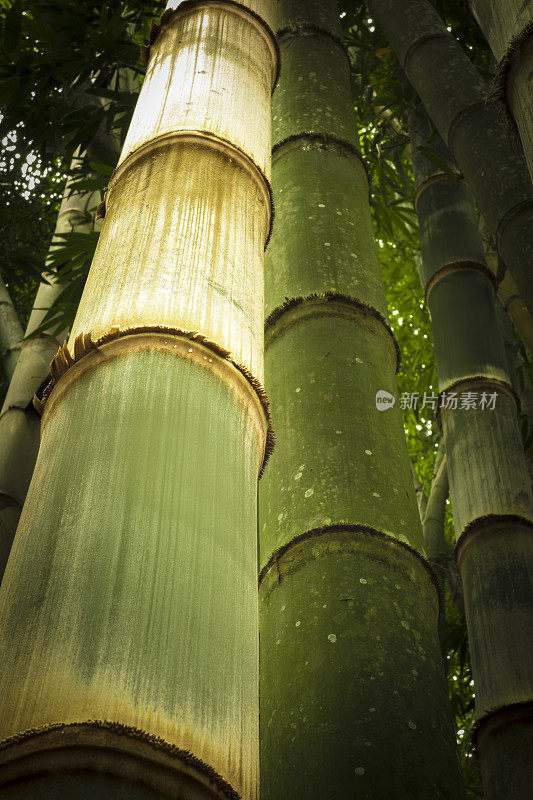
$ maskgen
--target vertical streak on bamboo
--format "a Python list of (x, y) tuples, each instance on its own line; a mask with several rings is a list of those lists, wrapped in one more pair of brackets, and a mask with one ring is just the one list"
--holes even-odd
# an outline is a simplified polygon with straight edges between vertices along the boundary
[(0, 355), (6, 377), (10, 381), (14, 372), (20, 353), (23, 331), (8, 290), (4, 281), (0, 275)]
[[(421, 276), (431, 314), (441, 398), (439, 411), (446, 448), (451, 497), (457, 541), (456, 552), (464, 589), (465, 607), (476, 692), (476, 734), (486, 800), (526, 800), (530, 795), (533, 775), (530, 756), (533, 745), (533, 651), (531, 638), (523, 635), (533, 627), (533, 496), (517, 421), (516, 407), (506, 370), (506, 356), (497, 321), (492, 276), (485, 263), (472, 196), (466, 183), (444, 174), (426, 180), (427, 161), (418, 148), (432, 128), (422, 111), (412, 115), (413, 161), (417, 183), (416, 206), (419, 217), (423, 265)], [(495, 407), (482, 401), (494, 395)], [(466, 391), (475, 402), (468, 407)]]
[(533, 2), (529, 0), (467, 0), (467, 4), (483, 32), (499, 65), (497, 81), (498, 96), (503, 109), (510, 123), (519, 134), (522, 142), (530, 173), (533, 180)]
[(0, 691), (1, 778), (19, 797), (33, 797), (45, 781), (45, 796), (156, 797), (256, 799), (258, 772), (258, 670), (256, 506), (257, 479), (269, 443), (266, 399), (261, 388), (263, 353), (263, 252), (270, 228), (272, 213), (268, 176), (270, 159), (270, 97), (278, 67), (271, 0), (255, 0), (245, 5), (223, 0), (188, 0), (167, 9), (152, 32), (147, 73), (119, 164), (108, 187), (105, 221), (67, 350), (62, 347), (52, 363), (53, 384), (45, 402), (41, 448), (0, 592), (0, 647), (4, 677)]
[(338, 8), (333, 0), (282, 0), (279, 38), (283, 67), (273, 106), (273, 187), (278, 215), (266, 259), (266, 376), (278, 444), (259, 486), (262, 800), (342, 798), (356, 796), (384, 799), (462, 797), (462, 790), (449, 705), (437, 638), (437, 591), (422, 551), (422, 534), (399, 406), (378, 411), (375, 398), (380, 389), (396, 396), (395, 371), (398, 353), (385, 317), (387, 313), (369, 212), (367, 179), (358, 148), (346, 53), (340, 40)]
[(379, 20), (402, 66), (468, 182), (476, 201), (494, 236), (501, 257), (511, 274), (529, 311), (533, 314), (533, 281), (531, 277), (531, 264), (533, 260), (533, 190), (524, 158), (511, 149), (505, 127), (493, 105), (487, 102), (487, 89), (479, 74), (428, 0), (369, 0), (369, 7)]

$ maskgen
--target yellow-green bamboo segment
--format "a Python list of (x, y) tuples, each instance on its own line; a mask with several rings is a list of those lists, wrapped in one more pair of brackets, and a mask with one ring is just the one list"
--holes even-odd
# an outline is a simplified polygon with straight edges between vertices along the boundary
[(529, 0), (467, 0), (467, 5), (481, 28), (499, 64), (497, 79), (497, 92), (500, 103), (511, 125), (521, 138), (530, 173), (533, 180), (533, 3)]
[(456, 40), (446, 29), (446, 25), (428, 0), (369, 0), (369, 9), (379, 20), (403, 68), (469, 184), (478, 206), (494, 236), (502, 260), (510, 272), (529, 311), (533, 315), (533, 281), (531, 277), (531, 264), (533, 260), (533, 190), (524, 157), (511, 148), (505, 126), (493, 104), (487, 102), (487, 86)]
[(376, 397), (396, 397), (397, 348), (386, 320), (387, 312), (369, 211), (367, 175), (359, 154), (350, 88), (349, 63), (341, 41), (338, 11), (334, 0), (281, 0), (278, 38), (282, 56), (281, 78), (273, 100), (273, 185), (277, 217), (265, 264), (265, 370), (278, 444), (259, 486), (261, 692), (261, 795), (263, 800), (346, 798), (399, 799), (461, 798), (463, 791), (437, 633), (438, 597), (434, 577), (422, 553), (422, 534), (399, 406), (378, 410)]
[(515, 397), (506, 372), (506, 355), (498, 327), (492, 277), (485, 264), (472, 195), (464, 182), (443, 174), (429, 182), (425, 177), (425, 156), (417, 149), (421, 142), (427, 146), (428, 121), (418, 114), (412, 117), (414, 170), (418, 185), (416, 203), (419, 217), (423, 263), (421, 277), (431, 314), (441, 398), (438, 410), (446, 448), (451, 498), (457, 542), (456, 555), (463, 582), (466, 616), (476, 695), (476, 737), (486, 800), (528, 800), (533, 782), (533, 641), (526, 633), (533, 628), (533, 501), (531, 485), (519, 430)]
[[(277, 72), (278, 52), (272, 31), (274, 2), (263, 0), (242, 5), (224, 0), (182, 2), (166, 11), (152, 31), (147, 73), (122, 156), (107, 192), (105, 221), (68, 348), (61, 348), (52, 365), (53, 385), (44, 405), (41, 449), (0, 592), (0, 641), (2, 672), (0, 724), (3, 796), (23, 797), (174, 798), (256, 798), (258, 785), (258, 661), (256, 483), (269, 445), (266, 400), (261, 386), (263, 353), (263, 255), (272, 217), (269, 187), (270, 97)], [(243, 114), (243, 91), (249, 104)]]

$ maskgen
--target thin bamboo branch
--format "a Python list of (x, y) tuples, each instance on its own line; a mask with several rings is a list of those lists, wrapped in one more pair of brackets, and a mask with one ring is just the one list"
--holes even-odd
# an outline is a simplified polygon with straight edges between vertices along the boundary
[(10, 381), (14, 372), (17, 362), (19, 358), (23, 333), (21, 325), (6, 285), (2, 277), (0, 275), (0, 356), (7, 379)]
[(444, 565), (449, 554), (444, 535), (444, 524), (446, 501), (449, 491), (446, 456), (442, 449), (438, 449), (442, 454), (440, 462), (436, 468), (423, 520), (425, 551), (430, 561), (435, 564)]

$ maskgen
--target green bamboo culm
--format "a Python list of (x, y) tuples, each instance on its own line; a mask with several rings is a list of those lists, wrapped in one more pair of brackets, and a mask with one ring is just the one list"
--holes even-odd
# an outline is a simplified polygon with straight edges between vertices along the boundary
[[(50, 364), (68, 331), (56, 332), (52, 321), (47, 329), (45, 322), (46, 315), (69, 283), (59, 275), (47, 259), (43, 279), (39, 286), (22, 341), (19, 345), (19, 353), (0, 414), (0, 582), (3, 575), (38, 454), (40, 434), (40, 418), (32, 403), (34, 394), (49, 377)], [(100, 192), (80, 192), (73, 188), (73, 180), (67, 179), (49, 252), (49, 258), (57, 246), (57, 237), (73, 232), (88, 233), (100, 228), (101, 220), (95, 220), (92, 211), (99, 202)], [(116, 164), (121, 150), (117, 138), (103, 123), (87, 147), (86, 153), (90, 158)], [(87, 94), (85, 86), (75, 92), (77, 102), (97, 104), (101, 102), (96, 96)], [(70, 170), (74, 171), (81, 164), (78, 151), (72, 160)], [(117, 81), (127, 77), (117, 72)]]
[(486, 800), (529, 799), (533, 782), (533, 642), (524, 632), (533, 628), (533, 599), (531, 567), (533, 563), (533, 502), (530, 480), (518, 424), (516, 400), (506, 371), (506, 355), (497, 320), (492, 274), (486, 266), (472, 193), (462, 177), (438, 172), (419, 147), (428, 147), (432, 126), (421, 108), (411, 116), (413, 165), (417, 184), (416, 203), (420, 227), (422, 261), (421, 278), (431, 315), (440, 393), (438, 412), (446, 448), (451, 498), (457, 542), (456, 555), (462, 579), (476, 699), (476, 723), (474, 734), (480, 760)]
[(261, 795), (264, 800), (344, 798), (462, 798), (463, 790), (437, 634), (438, 598), (434, 577), (422, 553), (422, 534), (399, 406), (378, 411), (376, 398), (396, 397), (397, 348), (386, 319), (387, 312), (370, 218), (367, 175), (359, 152), (350, 87), (350, 65), (342, 42), (337, 6), (332, 0), (281, 0), (278, 38), (282, 56), (281, 80), (273, 99), (273, 188), (278, 216), (265, 261), (265, 375), (278, 443), (259, 487), (261, 692)]
[(8, 289), (2, 277), (0, 275), (0, 358), (5, 376), (10, 381), (12, 377), (18, 361), (20, 353), (23, 335), (23, 331)]
[(370, 11), (379, 20), (396, 55), (469, 185), (481, 212), (494, 236), (501, 259), (511, 274), (529, 311), (533, 314), (533, 281), (530, 276), (533, 259), (533, 191), (524, 156), (512, 150), (505, 127), (494, 104), (488, 103), (486, 85), (429, 0), (369, 0)]
[[(11, 379), (0, 415), (0, 496), (3, 502), (0, 511), (0, 582), (3, 575), (38, 453), (40, 433), (40, 418), (32, 404), (34, 394), (49, 375), (50, 363), (62, 342), (61, 334), (54, 336), (40, 329), (47, 312), (66, 286), (54, 272), (44, 272), (44, 280), (39, 286), (21, 346), (20, 355)], [(59, 235), (75, 230), (79, 233), (92, 231), (95, 225), (93, 215), (87, 212), (97, 201), (93, 193), (72, 193), (67, 186), (57, 219), (55, 235)]]
[(496, 81), (496, 92), (502, 109), (508, 121), (512, 131), (520, 137), (532, 180), (533, 173), (533, 1), (527, 0), (467, 0), (467, 5), (483, 32), (498, 63), (498, 69)]
[(182, 797), (256, 800), (258, 787), (257, 479), (272, 441), (263, 381), (263, 254), (273, 217), (270, 189), (270, 98), (280, 61), (272, 28), (274, 2), (263, 0), (242, 4), (206, 1), (172, 4), (153, 27), (144, 55), (148, 70), (119, 162), (107, 191), (104, 224), (68, 345), (59, 350), (52, 364), (52, 383), (44, 394), (41, 448), (0, 592), (0, 659), (3, 677), (0, 690), (0, 792), (4, 798), (143, 798)]

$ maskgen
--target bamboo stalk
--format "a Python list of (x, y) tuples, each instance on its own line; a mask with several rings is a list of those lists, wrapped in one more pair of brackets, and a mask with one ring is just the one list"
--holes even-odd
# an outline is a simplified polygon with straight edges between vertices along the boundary
[[(533, 561), (533, 500), (530, 481), (517, 422), (515, 396), (506, 373), (506, 355), (498, 327), (492, 278), (484, 259), (473, 200), (467, 185), (443, 174), (439, 181), (427, 182), (418, 166), (425, 157), (418, 148), (424, 123), (419, 112), (413, 132), (413, 153), (423, 264), (421, 276), (431, 315), (441, 399), (438, 412), (446, 448), (452, 506), (457, 540), (456, 555), (463, 583), (466, 616), (476, 693), (476, 737), (486, 800), (498, 800), (503, 797), (524, 800), (530, 796), (532, 772), (530, 757), (533, 740), (533, 652), (531, 639), (523, 635), (533, 624), (533, 594), (531, 590), (531, 565)], [(478, 400), (470, 407), (463, 401), (469, 391), (477, 394)], [(482, 397), (494, 396), (494, 406), (484, 407)]]
[(380, 389), (396, 397), (395, 370), (399, 353), (390, 329), (368, 205), (368, 181), (357, 145), (348, 60), (341, 41), (336, 2), (282, 0), (279, 39), (282, 58), (281, 78), (273, 102), (273, 186), (277, 210), (276, 225), (266, 256), (265, 299), (266, 315), (265, 368), (278, 444), (259, 487), (261, 679), (261, 763), (263, 800), (363, 797), (462, 797), (462, 787), (437, 633), (438, 599), (433, 574), (422, 554), (422, 533), (399, 406), (378, 411), (375, 398)]
[(10, 381), (14, 372), (16, 365), (20, 355), (21, 343), (23, 335), (22, 328), (7, 287), (2, 277), (0, 275), (0, 356), (6, 377)]
[(467, 0), (467, 5), (485, 35), (495, 57), (499, 63), (496, 85), (497, 95), (502, 109), (514, 133), (521, 139), (530, 173), (533, 180), (533, 106), (531, 76), (533, 68), (533, 6), (530, 0), (499, 0), (495, 3), (488, 0)]
[(467, 181), (481, 211), (494, 236), (502, 260), (510, 272), (529, 311), (533, 314), (533, 284), (530, 267), (533, 257), (533, 191), (524, 158), (511, 150), (504, 125), (496, 109), (487, 102), (487, 90), (477, 71), (428, 0), (369, 0), (369, 9), (379, 20), (401, 64)]
[[(497, 284), (497, 295), (501, 305), (512, 321), (526, 348), (533, 354), (533, 319), (525, 305), (509, 272), (505, 270), (503, 277)], [(483, 244), (486, 262), (494, 277), (495, 281), (499, 279), (498, 255), (491, 242), (491, 238), (484, 219), (480, 216), (479, 225), (480, 234)]]
[(436, 566), (437, 572), (439, 566), (444, 568), (448, 555), (444, 533), (444, 524), (446, 505), (449, 489), (447, 466), (447, 460), (442, 443), (437, 454), (438, 459), (435, 464), (434, 475), (423, 520), (424, 541), (426, 554), (431, 563)]
[[(123, 152), (107, 192), (105, 221), (68, 347), (60, 349), (52, 365), (53, 386), (45, 396), (41, 449), (0, 593), (0, 641), (4, 673), (0, 719), (2, 772), (11, 783), (24, 772), (28, 796), (44, 780), (51, 796), (65, 784), (72, 795), (141, 797), (256, 798), (258, 771), (258, 675), (256, 506), (257, 478), (271, 443), (265, 395), (261, 388), (263, 337), (263, 254), (272, 216), (268, 179), (270, 156), (270, 97), (279, 58), (271, 28), (274, 3), (265, 0), (242, 5), (223, 0), (183, 3), (167, 10), (152, 31), (147, 72)], [(34, 766), (45, 762), (48, 776), (43, 780)], [(42, 736), (30, 731), (44, 725)]]
[[(20, 351), (20, 355), (9, 385), (0, 416), (0, 495), (2, 503), (0, 510), (0, 582), (3, 575), (38, 453), (40, 433), (40, 420), (32, 405), (33, 396), (49, 375), (50, 363), (62, 341), (45, 332), (34, 334), (40, 327), (47, 311), (66, 286), (58, 280), (54, 272), (44, 272), (45, 280), (39, 286)], [(71, 193), (67, 185), (62, 201), (55, 230), (55, 236), (75, 229), (79, 232), (91, 231), (93, 227), (93, 216), (87, 213), (95, 201), (95, 195)]]
[[(19, 357), (7, 390), (0, 417), (0, 582), (3, 575), (38, 453), (40, 433), (40, 420), (32, 404), (34, 394), (48, 378), (51, 362), (63, 340), (61, 332), (53, 337), (49, 331), (41, 330), (47, 312), (66, 287), (66, 282), (60, 279), (55, 270), (45, 269), (42, 282), (39, 286), (21, 345)], [(72, 181), (67, 181), (58, 215), (50, 252), (55, 249), (54, 238), (70, 232), (87, 233), (100, 227), (100, 222), (94, 220), (93, 210), (98, 203), (99, 193), (79, 193), (72, 189)], [(119, 158), (119, 144), (104, 131), (99, 131), (87, 148), (88, 156), (104, 158), (108, 161)], [(80, 159), (77, 153), (71, 162), (71, 172), (79, 165)]]

